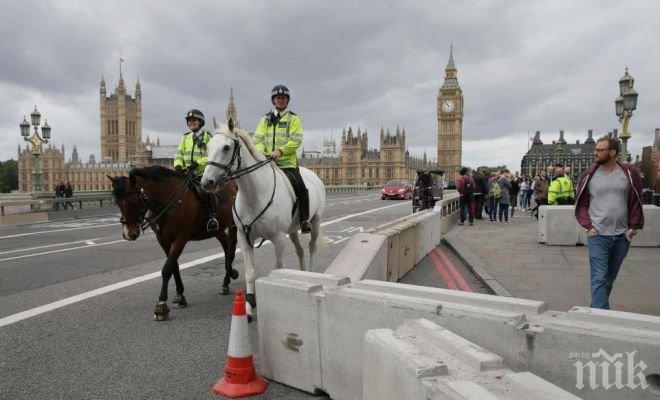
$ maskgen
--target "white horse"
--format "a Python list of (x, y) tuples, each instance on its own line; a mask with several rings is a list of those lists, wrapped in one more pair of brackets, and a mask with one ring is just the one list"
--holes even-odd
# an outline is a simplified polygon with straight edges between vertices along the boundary
[[(300, 243), (298, 230), (300, 223), (297, 207), (293, 214), (295, 195), (285, 174), (271, 161), (258, 151), (247, 132), (235, 129), (231, 119), (226, 124), (219, 124), (214, 117), (215, 135), (208, 144), (208, 160), (201, 182), (207, 189), (228, 179), (235, 179), (238, 187), (238, 194), (235, 200), (234, 213), (234, 220), (238, 228), (238, 241), (244, 260), (247, 289), (247, 313), (251, 320), (252, 308), (256, 307), (254, 286), (255, 278), (254, 255), (254, 241), (258, 238), (270, 240), (274, 244), (276, 259), (274, 268), (283, 268), (283, 257), (287, 233), (293, 243), (299, 260), (300, 269), (304, 270), (304, 252)], [(321, 229), (321, 221), (325, 206), (325, 186), (314, 172), (305, 168), (299, 169), (309, 193), (309, 214), (312, 227), (309, 249), (311, 268), (318, 241), (322, 240)]]

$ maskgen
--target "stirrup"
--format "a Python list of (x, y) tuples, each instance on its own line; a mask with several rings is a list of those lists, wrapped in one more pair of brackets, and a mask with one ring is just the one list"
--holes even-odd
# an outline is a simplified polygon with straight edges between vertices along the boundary
[(216, 217), (211, 217), (207, 223), (207, 230), (208, 232), (217, 231), (219, 228), (219, 223)]
[(307, 220), (301, 222), (301, 233), (306, 234), (306, 233), (310, 233), (312, 229), (311, 223)]

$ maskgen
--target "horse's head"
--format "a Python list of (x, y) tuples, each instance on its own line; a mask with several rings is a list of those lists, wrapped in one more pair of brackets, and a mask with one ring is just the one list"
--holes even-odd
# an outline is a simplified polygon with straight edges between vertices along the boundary
[(137, 239), (141, 232), (141, 224), (146, 213), (146, 207), (142, 200), (140, 191), (136, 185), (127, 176), (120, 176), (114, 177), (106, 175), (111, 180), (113, 189), (112, 191), (116, 203), (122, 215), (120, 220), (123, 229), (122, 234), (124, 239), (133, 241)]
[(227, 124), (218, 123), (215, 117), (213, 119), (215, 130), (213, 138), (208, 142), (208, 160), (202, 177), (201, 182), (205, 190), (211, 190), (217, 183), (223, 183), (228, 180), (231, 174), (241, 168), (241, 159), (240, 152), (241, 140), (234, 131), (234, 122), (232, 118), (228, 119)]

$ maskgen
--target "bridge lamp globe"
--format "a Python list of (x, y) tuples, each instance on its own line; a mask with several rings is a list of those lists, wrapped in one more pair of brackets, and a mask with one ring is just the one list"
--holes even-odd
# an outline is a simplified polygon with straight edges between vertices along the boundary
[(624, 106), (624, 101), (622, 96), (619, 96), (615, 101), (615, 108), (616, 114), (619, 118), (623, 114)]
[(623, 98), (624, 108), (626, 111), (631, 112), (635, 110), (636, 108), (638, 93), (632, 89), (627, 93), (623, 95)]
[(42, 135), (44, 139), (50, 139), (51, 135), (51, 128), (48, 124), (46, 119), (44, 125), (42, 128)]
[(20, 129), (21, 137), (22, 135), (25, 140), (29, 136), (30, 124), (29, 124), (24, 115), (24, 118), (20, 125)]
[(35, 108), (33, 112), (31, 114), (31, 121), (33, 126), (39, 126), (40, 124), (41, 113), (37, 110), (36, 105)]

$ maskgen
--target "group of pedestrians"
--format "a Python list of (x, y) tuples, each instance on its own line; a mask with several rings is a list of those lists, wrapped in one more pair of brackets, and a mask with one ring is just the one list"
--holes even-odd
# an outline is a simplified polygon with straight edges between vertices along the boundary
[(75, 208), (72, 202), (64, 199), (70, 199), (73, 195), (73, 190), (72, 186), (69, 181), (64, 182), (60, 181), (57, 185), (55, 189), (55, 196), (57, 200), (55, 204), (55, 210), (58, 212), (61, 206), (66, 211), (70, 206), (72, 210)]
[(590, 272), (591, 308), (610, 309), (609, 300), (619, 269), (638, 230), (643, 228), (644, 222), (640, 173), (631, 165), (618, 162), (620, 146), (618, 140), (608, 137), (603, 137), (597, 141), (594, 153), (595, 162), (579, 177), (578, 185), (574, 185), (570, 169), (559, 164), (540, 170), (533, 179), (529, 175), (523, 178), (504, 169), (489, 173), (482, 167), (471, 173), (468, 168), (462, 168), (455, 184), (460, 195), (461, 225), (468, 219), (471, 226), (474, 219), (482, 219), (483, 209), (491, 222), (509, 223), (509, 209), (513, 218), (515, 207), (527, 210), (538, 217), (538, 208), (542, 205), (574, 205), (576, 222), (587, 232)]

